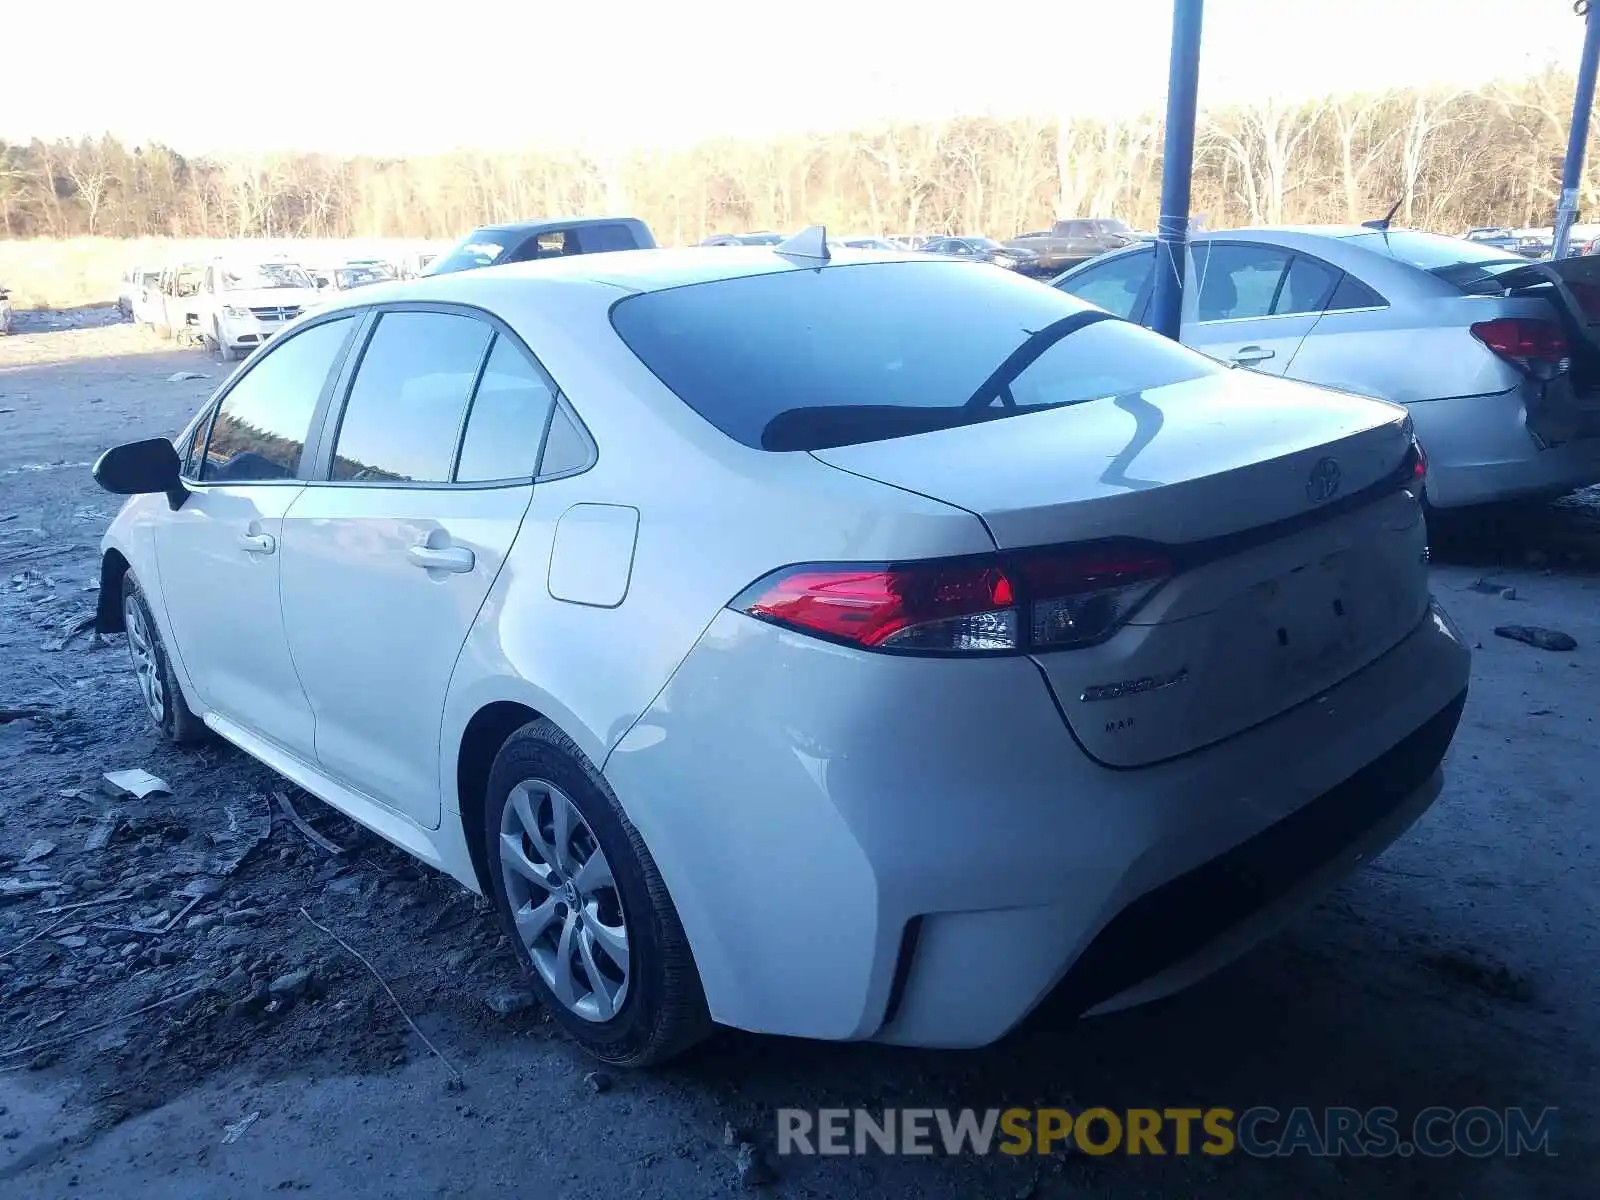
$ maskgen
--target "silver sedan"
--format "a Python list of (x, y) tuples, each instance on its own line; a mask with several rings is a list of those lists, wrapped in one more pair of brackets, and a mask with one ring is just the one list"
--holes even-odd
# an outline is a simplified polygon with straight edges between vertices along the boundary
[[(1599, 292), (1584, 259), (1538, 264), (1496, 247), (1417, 231), (1330, 227), (1240, 229), (1199, 235), (1192, 240), (1182, 326), (1183, 343), (1236, 366), (1405, 404), (1428, 458), (1427, 497), (1435, 507), (1457, 507), (1524, 497), (1554, 496), (1600, 481), (1600, 348), (1589, 329)], [(1053, 285), (1129, 319), (1144, 320), (1150, 299), (1154, 250), (1144, 244), (1092, 260), (1056, 278)]]

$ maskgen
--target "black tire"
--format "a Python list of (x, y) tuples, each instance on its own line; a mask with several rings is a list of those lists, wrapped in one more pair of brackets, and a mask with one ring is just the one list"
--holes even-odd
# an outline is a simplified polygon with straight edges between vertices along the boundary
[[(629, 822), (608, 785), (575, 744), (551, 722), (540, 718), (520, 728), (507, 739), (493, 762), (484, 798), (486, 850), (493, 902), (530, 979), (552, 1016), (577, 1042), (602, 1062), (622, 1069), (656, 1065), (682, 1053), (707, 1036), (712, 1027), (698, 974), (681, 923), (655, 864), (638, 831)], [(502, 819), (514, 788), (529, 780), (543, 780), (564, 792), (587, 824), (610, 867), (628, 936), (628, 990), (616, 1014), (606, 1021), (588, 1020), (567, 1008), (541, 976), (516, 926), (500, 860)]]
[(124, 618), (130, 640), (130, 652), (135, 656), (135, 671), (138, 676), (138, 655), (134, 647), (135, 632), (129, 607), (136, 606), (147, 638), (150, 656), (161, 685), (160, 710), (137, 682), (143, 706), (164, 737), (179, 745), (197, 745), (209, 739), (209, 730), (188, 706), (162, 641), (159, 628), (133, 574), (130, 570), (123, 576), (122, 591)]

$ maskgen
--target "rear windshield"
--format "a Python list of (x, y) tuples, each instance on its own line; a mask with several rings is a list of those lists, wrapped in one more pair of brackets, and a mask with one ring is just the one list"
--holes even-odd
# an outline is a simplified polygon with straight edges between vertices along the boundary
[(1503, 289), (1498, 278), (1509, 271), (1528, 266), (1529, 259), (1512, 252), (1476, 241), (1414, 231), (1394, 231), (1389, 233), (1377, 232), (1354, 235), (1346, 239), (1351, 243), (1422, 269), (1468, 294), (1495, 294)]
[(1071, 296), (987, 267), (957, 262), (914, 261), (836, 266), (727, 279), (627, 297), (612, 307), (612, 323), (624, 343), (686, 404), (726, 435), (749, 447), (777, 451), (814, 450), (963, 426), (1101, 398), (1129, 394), (1221, 371), (1214, 362), (1133, 324), (1114, 319)]
[(1473, 264), (1503, 262), (1525, 264), (1528, 260), (1509, 251), (1466, 239), (1412, 231), (1396, 231), (1388, 233), (1374, 232), (1350, 236), (1347, 242), (1425, 270), (1436, 271), (1466, 263)]

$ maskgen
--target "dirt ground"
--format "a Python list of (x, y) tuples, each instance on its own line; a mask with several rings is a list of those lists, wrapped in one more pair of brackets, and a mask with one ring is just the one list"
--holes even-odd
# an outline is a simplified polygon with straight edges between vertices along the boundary
[[(94, 609), (98, 538), (118, 505), (89, 478), (91, 459), (112, 442), (175, 431), (223, 376), (223, 366), (91, 310), (19, 317), (17, 334), (0, 340), (0, 1191), (12, 1197), (480, 1196), (714, 1196), (748, 1194), (727, 1129), (756, 1145), (777, 1176), (764, 1190), (782, 1196), (974, 1198), (1189, 1196), (1588, 1198), (1600, 1164), (1595, 1118), (1600, 1092), (1600, 874), (1595, 871), (1600, 639), (1600, 503), (1580, 501), (1474, 517), (1436, 538), (1435, 589), (1478, 646), (1470, 704), (1449, 759), (1444, 797), (1400, 843), (1289, 930), (1190, 992), (1141, 1011), (1076, 1023), (1042, 1012), (999, 1046), (970, 1053), (933, 1053), (722, 1034), (686, 1061), (650, 1075), (597, 1078), (520, 988), (519, 969), (485, 906), (224, 745), (183, 753), (159, 743), (137, 704), (121, 637), (100, 642), (81, 623)], [(1560, 1108), (1555, 1156), (1356, 1159), (1147, 1157), (777, 1158), (776, 1108), (1007, 1106), (1291, 1106)], [(159, 775), (172, 795), (115, 799), (100, 788), (102, 773), (134, 766)], [(1579, 642), (1566, 654), (1493, 636), (1509, 622), (1560, 628)], [(282, 813), (278, 792), (342, 853), (317, 848)], [(312, 920), (366, 956), (371, 971)], [(396, 1000), (445, 1060), (408, 1027)]]

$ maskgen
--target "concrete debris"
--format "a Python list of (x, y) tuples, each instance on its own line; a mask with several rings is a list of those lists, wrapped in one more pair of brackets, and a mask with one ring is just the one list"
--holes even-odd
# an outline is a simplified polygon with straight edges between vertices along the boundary
[(52, 881), (24, 880), (16, 878), (0, 878), (0, 903), (33, 897), (59, 886)]
[(111, 796), (129, 796), (139, 799), (145, 799), (155, 795), (171, 795), (171, 790), (163, 780), (142, 769), (136, 768), (106, 773), (102, 778)]
[(737, 1148), (735, 1155), (735, 1167), (741, 1184), (749, 1188), (759, 1187), (774, 1182), (777, 1175), (760, 1150), (750, 1142), (741, 1142)]
[(1577, 646), (1576, 640), (1562, 631), (1540, 627), (1516, 625), (1496, 626), (1494, 632), (1496, 636), (1525, 643), (1531, 646), (1551, 651), (1565, 652), (1574, 650)]
[(209, 377), (204, 374), (196, 371), (177, 371), (168, 377), (168, 382), (176, 383), (204, 379)]
[[(191, 876), (206, 875), (225, 878), (232, 875), (249, 855), (271, 835), (271, 809), (261, 798), (247, 797), (228, 801), (218, 809), (208, 809), (208, 815), (216, 819), (218, 824), (169, 851), (166, 864), (174, 873)], [(200, 882), (192, 881), (184, 890), (184, 895), (196, 895)], [(221, 890), (221, 884), (211, 883), (212, 890), (208, 895)]]
[(237, 1141), (261, 1116), (260, 1111), (253, 1111), (238, 1121), (225, 1124), (222, 1144), (231, 1144)]
[(86, 836), (83, 849), (87, 852), (98, 852), (104, 849), (116, 831), (121, 815), (114, 810), (100, 818)]
[(274, 998), (297, 998), (303, 995), (310, 989), (313, 978), (312, 968), (303, 967), (280, 976), (272, 981), (267, 989)]
[(531, 991), (521, 988), (507, 986), (494, 989), (485, 996), (485, 1003), (497, 1016), (506, 1017), (529, 1009), (537, 1005), (537, 999)]

